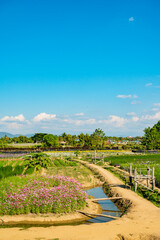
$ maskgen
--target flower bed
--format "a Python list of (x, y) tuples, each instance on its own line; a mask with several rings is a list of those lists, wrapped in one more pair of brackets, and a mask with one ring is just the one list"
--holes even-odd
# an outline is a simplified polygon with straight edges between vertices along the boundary
[(0, 215), (11, 215), (33, 213), (69, 213), (82, 208), (86, 206), (86, 200), (87, 196), (83, 190), (81, 184), (75, 180), (67, 177), (59, 176), (38, 176), (24, 176), (10, 177), (0, 182), (0, 187), (1, 191), (0, 196)]
[(18, 158), (23, 156), (27, 154), (25, 153), (1, 153), (0, 156), (0, 158), (4, 158), (2, 159), (7, 158), (9, 159), (14, 158)]

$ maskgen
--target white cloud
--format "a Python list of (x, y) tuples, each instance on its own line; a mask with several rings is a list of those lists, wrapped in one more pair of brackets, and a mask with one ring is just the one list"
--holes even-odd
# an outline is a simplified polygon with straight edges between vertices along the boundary
[[(114, 115), (110, 115), (105, 118), (96, 117), (98, 118), (87, 117), (79, 118), (79, 116), (83, 116), (82, 114), (75, 116), (75, 114), (69, 116), (59, 115), (53, 114), (41, 113), (37, 115), (30, 121), (24, 118), (25, 117), (21, 114), (17, 116), (5, 116), (0, 119), (0, 127), (3, 129), (0, 131), (9, 131), (23, 134), (24, 132), (28, 133), (37, 132), (42, 130), (52, 133), (59, 134), (60, 132), (67, 131), (71, 133), (83, 131), (88, 133), (93, 131), (97, 128), (101, 128), (108, 131), (112, 134), (118, 134), (120, 133), (128, 135), (129, 131), (136, 134), (139, 130), (143, 135), (143, 130), (146, 126), (150, 126), (160, 120), (160, 109), (155, 107), (150, 111), (148, 113), (144, 113), (144, 115), (139, 115), (137, 116), (135, 112), (130, 112), (126, 113), (125, 117), (121, 116)], [(154, 103), (159, 106), (160, 106), (160, 103)]]
[(133, 123), (134, 122), (138, 122), (139, 121), (139, 117), (135, 116), (133, 117), (132, 118)]
[(84, 125), (84, 121), (82, 120), (74, 120), (73, 119), (72, 124), (78, 125), (76, 126)]
[(154, 103), (153, 105), (157, 107), (160, 107), (160, 103)]
[(148, 114), (141, 117), (142, 122), (143, 121), (148, 120), (160, 120), (160, 112), (156, 112), (158, 113), (155, 113), (155, 115), (150, 115)]
[(83, 125), (87, 125), (92, 124), (90, 125), (96, 124), (96, 119), (93, 118), (84, 120), (77, 120), (69, 118), (68, 119), (64, 119), (60, 121), (68, 123), (71, 124), (73, 124), (78, 126)]
[(96, 124), (96, 119), (92, 118), (84, 121), (86, 122), (84, 123), (89, 124)]
[(137, 95), (133, 95), (129, 94), (130, 95), (117, 95), (117, 98), (125, 99), (130, 98), (128, 99), (133, 98), (138, 98), (138, 96)]
[(49, 114), (45, 113), (41, 113), (39, 114), (33, 118), (34, 123), (35, 122), (48, 121), (55, 120), (56, 116), (56, 114)]
[(152, 85), (152, 88), (160, 88), (160, 85), (155, 86), (151, 83), (148, 83), (144, 86), (147, 87), (151, 87)]
[(76, 113), (75, 116), (84, 116), (84, 113)]
[(12, 117), (6, 116), (1, 119), (2, 122), (18, 122), (16, 121), (20, 122), (24, 122), (25, 120), (24, 116), (22, 115), (24, 114), (20, 114), (20, 115), (13, 117), (14, 116), (10, 116)]
[(9, 129), (13, 130), (23, 128), (23, 125), (17, 122), (10, 122), (6, 124), (6, 127)]
[(122, 117), (120, 117), (115, 115), (111, 115), (110, 114), (109, 119), (105, 120), (100, 120), (99, 123), (104, 123), (108, 125), (112, 124), (113, 125), (115, 126), (113, 127), (122, 127), (126, 122), (127, 124), (128, 120)]
[(135, 100), (130, 103), (133, 105), (140, 104), (142, 102), (138, 101)]
[(135, 20), (134, 17), (130, 17), (129, 20), (131, 22)]
[(147, 83), (145, 86), (147, 87), (152, 86), (152, 83)]
[(131, 112), (126, 114), (129, 116), (133, 116), (137, 114), (135, 112)]
[(159, 108), (152, 108), (152, 111), (159, 111)]
[(131, 95), (117, 95), (117, 98), (126, 99), (127, 98), (131, 98), (133, 96)]

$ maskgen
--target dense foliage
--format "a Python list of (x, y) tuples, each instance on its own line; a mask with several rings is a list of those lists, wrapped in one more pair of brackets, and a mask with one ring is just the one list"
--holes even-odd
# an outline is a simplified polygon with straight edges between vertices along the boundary
[(35, 135), (30, 138), (35, 142), (33, 143), (40, 142), (38, 143), (43, 142), (43, 139), (45, 135), (48, 135), (45, 133), (35, 133), (37, 134), (33, 134)]
[(46, 134), (48, 135), (45, 135), (43, 139), (43, 143), (45, 147), (58, 147), (58, 137), (51, 134)]
[(38, 213), (66, 213), (75, 211), (75, 210), (83, 208), (86, 204), (86, 195), (82, 188), (81, 184), (75, 180), (67, 177), (59, 176), (53, 176), (55, 177), (47, 176), (38, 176), (27, 176), (11, 177), (0, 181), (0, 190), (1, 188), (0, 197), (0, 215), (13, 215), (17, 214)]
[(24, 165), (28, 168), (34, 168), (36, 170), (40, 170), (42, 168), (47, 168), (51, 166), (52, 166), (52, 162), (50, 158), (47, 154), (41, 153), (36, 153), (29, 155), (25, 156)]
[(145, 134), (143, 138), (142, 143), (146, 148), (147, 149), (152, 149), (150, 150), (156, 149), (160, 149), (160, 122), (159, 120), (157, 124), (156, 124), (151, 128), (149, 127), (144, 130)]

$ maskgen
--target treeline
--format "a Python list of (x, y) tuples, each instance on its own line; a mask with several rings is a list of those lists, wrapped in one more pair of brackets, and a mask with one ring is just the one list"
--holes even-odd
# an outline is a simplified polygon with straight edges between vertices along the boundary
[(0, 146), (1, 148), (5, 148), (11, 145), (12, 144), (21, 144), (30, 143), (36, 148), (40, 147), (43, 148), (67, 148), (71, 147), (75, 148), (98, 149), (106, 149), (104, 148), (111, 149), (117, 148), (120, 149), (139, 149), (142, 147), (141, 144), (141, 137), (116, 137), (106, 136), (103, 130), (98, 128), (91, 135), (82, 133), (78, 135), (73, 135), (64, 133), (59, 136), (51, 134), (43, 133), (37, 133), (30, 137), (22, 136), (10, 138), (6, 136), (0, 139)]
[(10, 138), (7, 136), (0, 138), (0, 148), (6, 148), (14, 144), (16, 145), (21, 144), (30, 143), (35, 148), (41, 147), (42, 148), (74, 148), (97, 149), (116, 149), (114, 148), (123, 149), (131, 149), (146, 150), (144, 149), (153, 150), (160, 150), (160, 121), (152, 127), (153, 128), (149, 127), (144, 129), (144, 137), (118, 137), (106, 136), (103, 130), (99, 128), (95, 130), (91, 135), (82, 133), (78, 135), (73, 135), (64, 133), (59, 136), (51, 134), (43, 133), (37, 133), (30, 137), (22, 136)]

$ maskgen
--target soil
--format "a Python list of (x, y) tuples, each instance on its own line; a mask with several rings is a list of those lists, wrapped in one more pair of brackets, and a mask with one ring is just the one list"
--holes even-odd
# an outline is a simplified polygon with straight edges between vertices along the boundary
[[(90, 218), (80, 213), (76, 212), (77, 213), (61, 214), (55, 214), (51, 213), (41, 214), (31, 214), (12, 215), (14, 216), (7, 215), (0, 217), (2, 218), (4, 222), (4, 226), (15, 225), (37, 225), (35, 224), (42, 225), (51, 225), (70, 224), (75, 223), (82, 222)], [(87, 201), (87, 205), (82, 211), (89, 213), (100, 213), (103, 211), (102, 210), (99, 204), (97, 203), (92, 202), (91, 199), (88, 199)], [(1, 228), (0, 230), (1, 232)]]
[(0, 240), (8, 240), (12, 239), (19, 240), (91, 240), (145, 240), (160, 240), (160, 209), (155, 206), (150, 202), (137, 195), (137, 194), (130, 190), (125, 188), (122, 182), (116, 177), (111, 173), (100, 167), (92, 164), (88, 164), (91, 168), (97, 171), (103, 178), (112, 188), (113, 194), (120, 196), (125, 200), (130, 201), (131, 205), (126, 215), (117, 220), (112, 221), (105, 223), (96, 223), (88, 225), (83, 224), (76, 226), (53, 226), (45, 228), (43, 227), (34, 227), (27, 229), (16, 228), (0, 229)]

